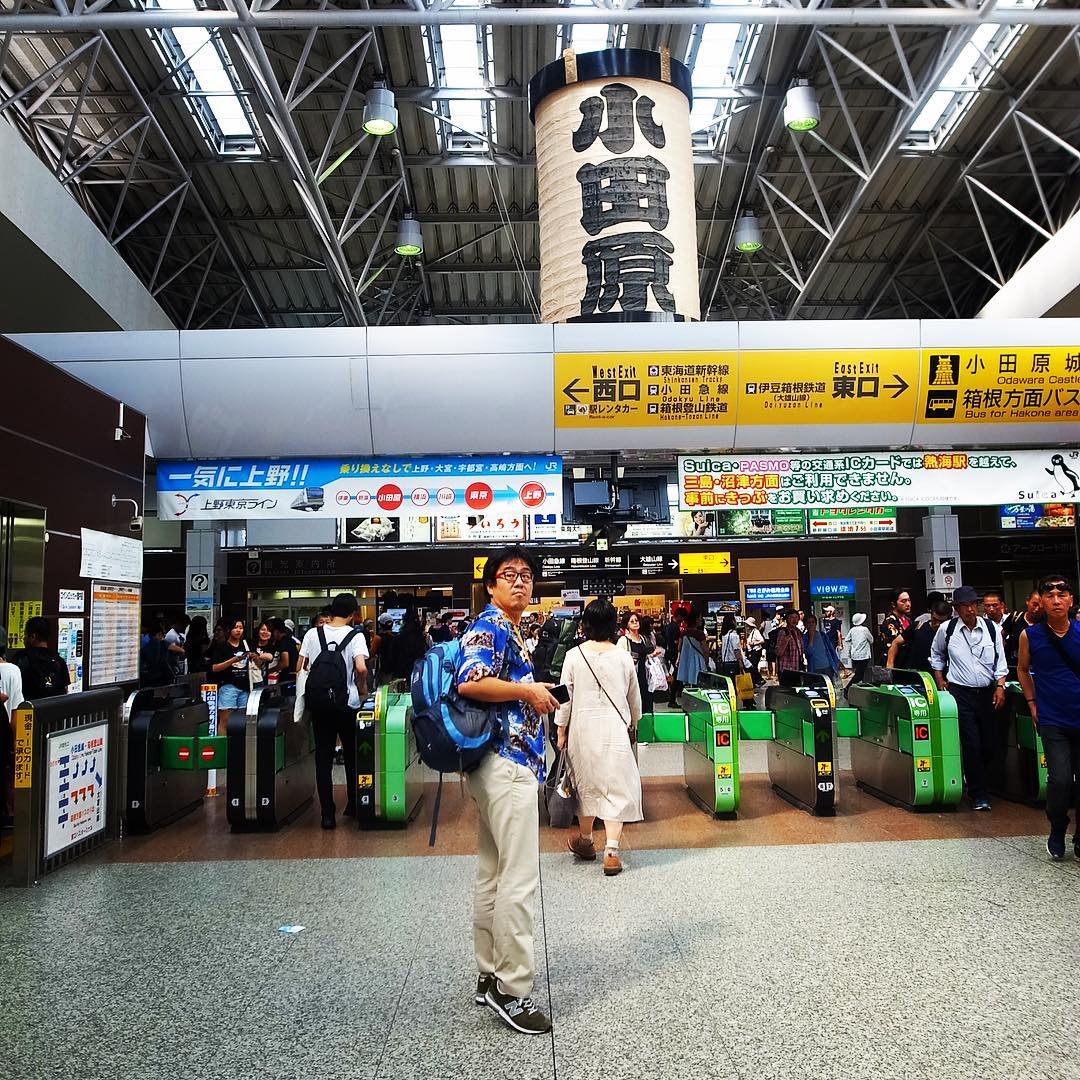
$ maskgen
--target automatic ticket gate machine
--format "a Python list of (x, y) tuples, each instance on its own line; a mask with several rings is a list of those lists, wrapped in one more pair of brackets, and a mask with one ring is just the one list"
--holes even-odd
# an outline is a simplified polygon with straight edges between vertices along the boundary
[(1006, 684), (1006, 706), (998, 715), (1002, 753), (1001, 768), (998, 776), (993, 778), (991, 786), (995, 793), (1009, 800), (1034, 805), (1046, 803), (1047, 765), (1042, 739), (1032, 718), (1022, 688), (1018, 682), (1012, 681)]
[(310, 724), (294, 722), (295, 691), (292, 687), (266, 686), (251, 691), (246, 711), (234, 710), (229, 716), (227, 726), (227, 819), (233, 831), (275, 830), (294, 817), (312, 801), (314, 782), (314, 749)]
[(379, 687), (362, 705), (356, 714), (356, 806), (358, 827), (364, 829), (407, 824), (417, 812), (424, 793), (424, 770), (411, 729), (411, 695), (406, 684), (393, 683)]
[(952, 695), (939, 691), (928, 672), (893, 669), (889, 684), (851, 683), (847, 690), (848, 702), (858, 710), (858, 728), (851, 741), (852, 769), (859, 786), (890, 803), (914, 810), (954, 809), (962, 794), (962, 777), (956, 705)]
[(126, 830), (133, 833), (145, 833), (171, 822), (195, 809), (201, 804), (206, 788), (205, 776), (198, 769), (197, 738), (208, 729), (209, 708), (192, 682), (134, 691), (125, 702), (123, 734), (125, 770), (124, 819)]
[(727, 676), (716, 675), (710, 678), (708, 687), (684, 690), (678, 700), (685, 713), (686, 737), (683, 743), (684, 778), (690, 798), (706, 812), (716, 817), (735, 817), (739, 803), (739, 736), (733, 683)]
[(767, 717), (771, 719), (772, 730), (768, 745), (768, 771), (773, 788), (781, 797), (816, 816), (834, 816), (838, 775), (834, 720), (839, 722), (832, 682), (826, 676), (805, 672), (780, 672), (780, 684), (766, 689), (764, 717), (757, 709), (740, 712), (740, 727), (745, 721), (748, 728)]

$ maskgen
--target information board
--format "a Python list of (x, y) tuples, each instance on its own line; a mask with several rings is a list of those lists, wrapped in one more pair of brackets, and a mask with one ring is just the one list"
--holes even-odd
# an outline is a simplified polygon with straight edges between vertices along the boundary
[(93, 581), (91, 591), (90, 643), (90, 686), (95, 687), (122, 682), (136, 681), (139, 675), (140, 619), (141, 588), (134, 586)]
[(45, 740), (48, 765), (46, 804), (46, 835), (45, 858), (49, 857), (103, 830), (106, 825), (106, 813), (108, 746), (108, 724), (98, 724), (53, 733)]
[(735, 351), (662, 353), (556, 353), (554, 359), (555, 385), (555, 424), (561, 428), (629, 427), (672, 427), (706, 425), (732, 426), (735, 416), (736, 355)]
[(521, 514), (515, 515), (486, 515), (451, 517), (440, 517), (436, 519), (436, 541), (442, 543), (513, 541), (525, 539), (525, 516)]
[(976, 422), (980, 421), (1037, 424), (1080, 420), (1080, 347), (1007, 347), (960, 348), (944, 347), (923, 349), (920, 417), (922, 423)]
[(84, 671), (85, 620), (81, 618), (59, 618), (58, 623), (58, 653), (67, 665), (69, 677), (68, 694), (83, 691)]
[(832, 454), (783, 455), (779, 454), (679, 456), (678, 461), (680, 507), (684, 509), (735, 507), (807, 506), (815, 508), (956, 505), (1000, 505), (1003, 497), (1025, 501), (1080, 501), (1080, 450), (1049, 449), (1005, 451), (873, 451)]
[(810, 535), (862, 535), (895, 533), (897, 529), (896, 509), (891, 508), (870, 506), (812, 509), (807, 511), (808, 531)]
[(13, 720), (14, 788), (28, 790), (32, 785), (33, 745), (33, 732), (34, 714), (32, 706), (26, 705), (15, 710)]
[(791, 585), (769, 584), (745, 585), (745, 599), (747, 604), (764, 603), (791, 603), (793, 599), (793, 589)]
[(739, 426), (798, 424), (910, 424), (918, 379), (920, 358), (918, 349), (866, 349), (803, 350), (799, 349), (744, 351), (739, 354), (739, 386), (737, 418)]
[(25, 648), (24, 632), (26, 624), (30, 618), (41, 616), (42, 612), (42, 601), (38, 600), (9, 601), (7, 616), (8, 649), (9, 655), (15, 650)]
[(678, 572), (683, 575), (716, 574), (727, 574), (731, 572), (731, 553), (726, 552), (680, 552), (678, 558)]
[(136, 538), (111, 534), (83, 528), (81, 532), (81, 551), (80, 576), (86, 578), (138, 583), (142, 581), (142, 564), (143, 548), (142, 541)]

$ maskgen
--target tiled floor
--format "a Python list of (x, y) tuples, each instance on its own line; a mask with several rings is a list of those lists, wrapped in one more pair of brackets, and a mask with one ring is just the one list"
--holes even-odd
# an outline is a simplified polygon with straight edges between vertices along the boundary
[[(1080, 863), (1050, 864), (1045, 856), (1041, 812), (998, 802), (991, 814), (913, 815), (880, 803), (842, 781), (840, 814), (815, 821), (772, 795), (763, 776), (749, 775), (739, 820), (714, 822), (692, 807), (677, 781), (657, 775), (646, 778), (647, 822), (626, 829), (627, 872), (612, 880), (560, 850), (564, 838), (545, 829), (537, 912), (538, 998), (555, 1019), (551, 1038), (514, 1035), (473, 1001), (470, 913), (474, 816), (453, 786), (446, 794), (437, 847), (430, 855), (423, 821), (394, 832), (321, 831), (313, 810), (277, 834), (233, 836), (224, 829), (221, 799), (159, 834), (124, 841), (47, 879), (36, 890), (0, 890), (0, 1078), (187, 1080), (532, 1078), (578, 1080), (634, 1078), (912, 1080), (1076, 1080), (1080, 1075), (1080, 1026), (1076, 1025)], [(671, 748), (642, 748), (643, 770), (664, 767)], [(293, 936), (278, 931), (289, 923), (306, 928)]]

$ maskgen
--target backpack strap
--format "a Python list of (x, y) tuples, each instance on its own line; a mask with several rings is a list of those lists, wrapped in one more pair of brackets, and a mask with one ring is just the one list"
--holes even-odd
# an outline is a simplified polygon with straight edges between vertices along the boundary
[(325, 634), (323, 625), (319, 624), (316, 628), (316, 630), (320, 645), (320, 652), (327, 652), (329, 647)]
[[(1042, 627), (1042, 632), (1058, 653), (1063, 663), (1077, 679), (1080, 679), (1080, 668), (1072, 657), (1066, 652), (1062, 639), (1044, 622), (1033, 625)], [(1028, 632), (1035, 627), (1025, 627)], [(1068, 629), (1072, 630), (1072, 619)]]

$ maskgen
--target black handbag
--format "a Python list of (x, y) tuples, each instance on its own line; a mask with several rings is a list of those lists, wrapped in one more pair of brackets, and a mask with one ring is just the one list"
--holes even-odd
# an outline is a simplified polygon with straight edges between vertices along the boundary
[(550, 824), (553, 828), (566, 829), (572, 825), (576, 811), (576, 799), (568, 764), (568, 754), (563, 751), (555, 768), (553, 778), (546, 790), (547, 809)]

